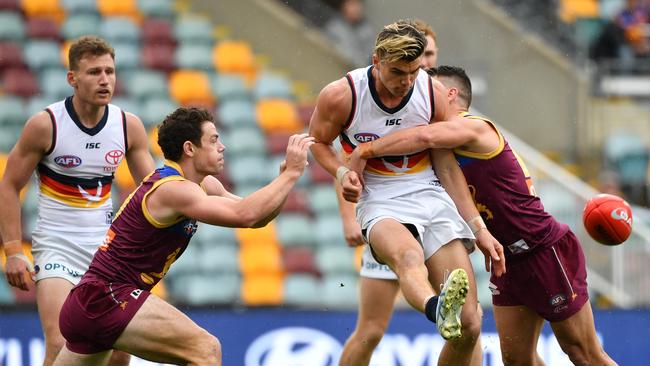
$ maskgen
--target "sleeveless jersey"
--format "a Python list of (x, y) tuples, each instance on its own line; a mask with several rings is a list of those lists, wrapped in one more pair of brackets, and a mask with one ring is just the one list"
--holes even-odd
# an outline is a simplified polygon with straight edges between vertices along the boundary
[(127, 149), (126, 122), (124, 113), (116, 106), (109, 104), (106, 108), (103, 116), (97, 126), (88, 129), (81, 123), (73, 107), (71, 96), (64, 100), (48, 106), (46, 110), (50, 116), (53, 127), (52, 143), (50, 149), (39, 163), (37, 173), (40, 188), (37, 227), (41, 229), (74, 232), (105, 232), (112, 220), (113, 212), (111, 198), (111, 186), (114, 173), (124, 156)]
[(471, 115), (465, 111), (460, 116), (489, 123), (499, 136), (499, 147), (490, 153), (474, 153), (457, 148), (453, 150), (465, 176), (478, 210), (492, 235), (503, 244), (506, 257), (527, 253), (553, 244), (562, 238), (568, 231), (568, 226), (557, 221), (545, 211), (540, 198), (536, 196), (530, 175), (522, 160), (510, 146), (492, 122), (484, 118)]
[[(339, 137), (344, 153), (350, 154), (358, 143), (368, 142), (402, 129), (429, 124), (434, 114), (432, 81), (425, 71), (420, 70), (411, 89), (399, 105), (393, 108), (386, 107), (381, 101), (375, 86), (375, 79), (372, 73), (373, 66), (350, 71), (346, 77), (352, 91), (352, 109), (345, 129)], [(387, 156), (369, 159), (364, 172), (365, 185), (360, 201), (375, 200), (384, 200), (441, 185), (433, 170), (428, 149), (413, 154), (398, 156)]]
[(95, 255), (88, 270), (80, 282), (82, 283), (98, 279), (113, 283), (131, 284), (143, 290), (150, 290), (164, 277), (171, 265), (184, 251), (197, 228), (196, 221), (180, 216), (170, 222), (159, 222), (149, 214), (145, 201), (148, 195), (163, 183), (176, 180), (185, 180), (181, 168), (174, 162), (166, 161), (164, 167), (158, 169), (147, 177), (135, 191), (125, 200), (109, 230), (104, 241)]

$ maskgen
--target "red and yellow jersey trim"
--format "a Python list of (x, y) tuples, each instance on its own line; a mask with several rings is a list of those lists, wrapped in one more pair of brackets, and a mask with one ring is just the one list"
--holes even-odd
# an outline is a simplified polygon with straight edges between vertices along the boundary
[(72, 207), (85, 208), (94, 208), (102, 206), (111, 196), (111, 184), (102, 185), (95, 188), (81, 188), (81, 186), (73, 186), (59, 182), (43, 174), (40, 174), (40, 190), (42, 194), (55, 200), (63, 203)]
[[(365, 171), (372, 174), (388, 176), (397, 176), (409, 174), (415, 174), (432, 168), (429, 152), (430, 151), (426, 150), (407, 156), (376, 158), (368, 159), (366, 166)], [(391, 164), (395, 169), (390, 169)]]
[(468, 112), (462, 112), (458, 115), (464, 118), (473, 119), (486, 122), (497, 132), (499, 139), (499, 144), (493, 151), (485, 153), (480, 153), (468, 151), (461, 148), (457, 148), (453, 149), (453, 152), (458, 155), (470, 158), (478, 159), (483, 160), (487, 160), (495, 157), (500, 154), (503, 150), (505, 146), (505, 140), (501, 133), (496, 127), (493, 122), (488, 119), (482, 117), (470, 115)]

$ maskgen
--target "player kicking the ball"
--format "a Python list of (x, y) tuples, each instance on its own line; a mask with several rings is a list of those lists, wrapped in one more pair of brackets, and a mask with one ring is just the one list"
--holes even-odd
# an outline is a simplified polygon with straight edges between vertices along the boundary
[(452, 148), (465, 176), (476, 203), (489, 230), (506, 248), (506, 273), (500, 278), (492, 274), (490, 282), (495, 318), (500, 340), (503, 361), (505, 365), (545, 365), (535, 350), (544, 320), (548, 320), (561, 347), (575, 365), (613, 365), (617, 364), (604, 352), (597, 338), (591, 306), (588, 300), (585, 259), (580, 243), (568, 226), (557, 221), (545, 211), (541, 201), (535, 194), (530, 177), (524, 165), (492, 122), (484, 118), (471, 115), (467, 112), (471, 103), (471, 83), (464, 70), (456, 67), (443, 66), (431, 71), (444, 87), (448, 105), (444, 122), (402, 130), (374, 141), (357, 146), (350, 158), (349, 167), (361, 173), (367, 159), (377, 156), (387, 156), (407, 154), (427, 148)]

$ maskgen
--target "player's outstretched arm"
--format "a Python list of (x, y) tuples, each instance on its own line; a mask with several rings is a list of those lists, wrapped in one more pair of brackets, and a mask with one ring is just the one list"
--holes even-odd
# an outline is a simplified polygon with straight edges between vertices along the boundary
[(0, 201), (4, 207), (0, 211), (0, 233), (4, 242), (4, 250), (7, 260), (5, 267), (5, 275), (9, 284), (24, 290), (28, 290), (27, 283), (27, 275), (33, 275), (33, 267), (31, 263), (24, 255), (22, 251), (20, 208), (20, 191), (27, 184), (37, 165), (46, 152), (51, 148), (53, 131), (52, 122), (47, 112), (43, 111), (36, 114), (27, 121), (19, 139), (9, 155), (4, 176), (0, 184)]
[(168, 221), (180, 214), (208, 224), (231, 227), (258, 227), (262, 226), (272, 219), (286, 199), (289, 192), (293, 187), (303, 172), (307, 162), (307, 153), (309, 148), (313, 143), (313, 139), (305, 134), (291, 136), (289, 140), (286, 157), (286, 169), (275, 179), (269, 184), (241, 200), (234, 200), (230, 197), (210, 196), (196, 183), (184, 180), (180, 181), (171, 181), (160, 185), (147, 199), (147, 207), (154, 218), (159, 221)]
[(143, 124), (138, 117), (131, 113), (125, 113), (126, 117), (127, 139), (127, 145), (126, 157), (128, 166), (132, 177), (137, 185), (149, 174), (155, 169), (154, 161), (149, 151), (147, 134)]
[[(487, 230), (475, 205), (469, 190), (464, 176), (455, 159), (451, 150), (445, 149), (433, 149), (431, 153), (434, 168), (441, 183), (456, 205), (461, 216), (469, 225), (476, 237), (477, 245), (485, 257), (486, 271), (493, 271), (495, 275), (500, 276), (505, 272), (505, 258), (503, 254), (503, 247)], [(475, 221), (480, 220), (480, 224)]]

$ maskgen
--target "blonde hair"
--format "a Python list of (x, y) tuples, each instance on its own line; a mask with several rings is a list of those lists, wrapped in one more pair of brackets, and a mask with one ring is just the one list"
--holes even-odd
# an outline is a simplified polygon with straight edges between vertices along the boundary
[(424, 33), (416, 28), (416, 24), (409, 20), (400, 20), (400, 21), (387, 25), (383, 29), (377, 36), (375, 48), (374, 52), (381, 61), (391, 62), (400, 61), (414, 61), (423, 54), (427, 42)]
[(101, 38), (96, 36), (83, 36), (73, 41), (68, 53), (69, 69), (72, 70), (78, 70), (79, 62), (86, 54), (90, 54), (94, 56), (101, 56), (106, 54), (110, 54), (111, 58), (115, 59), (115, 53), (113, 47), (108, 42)]

